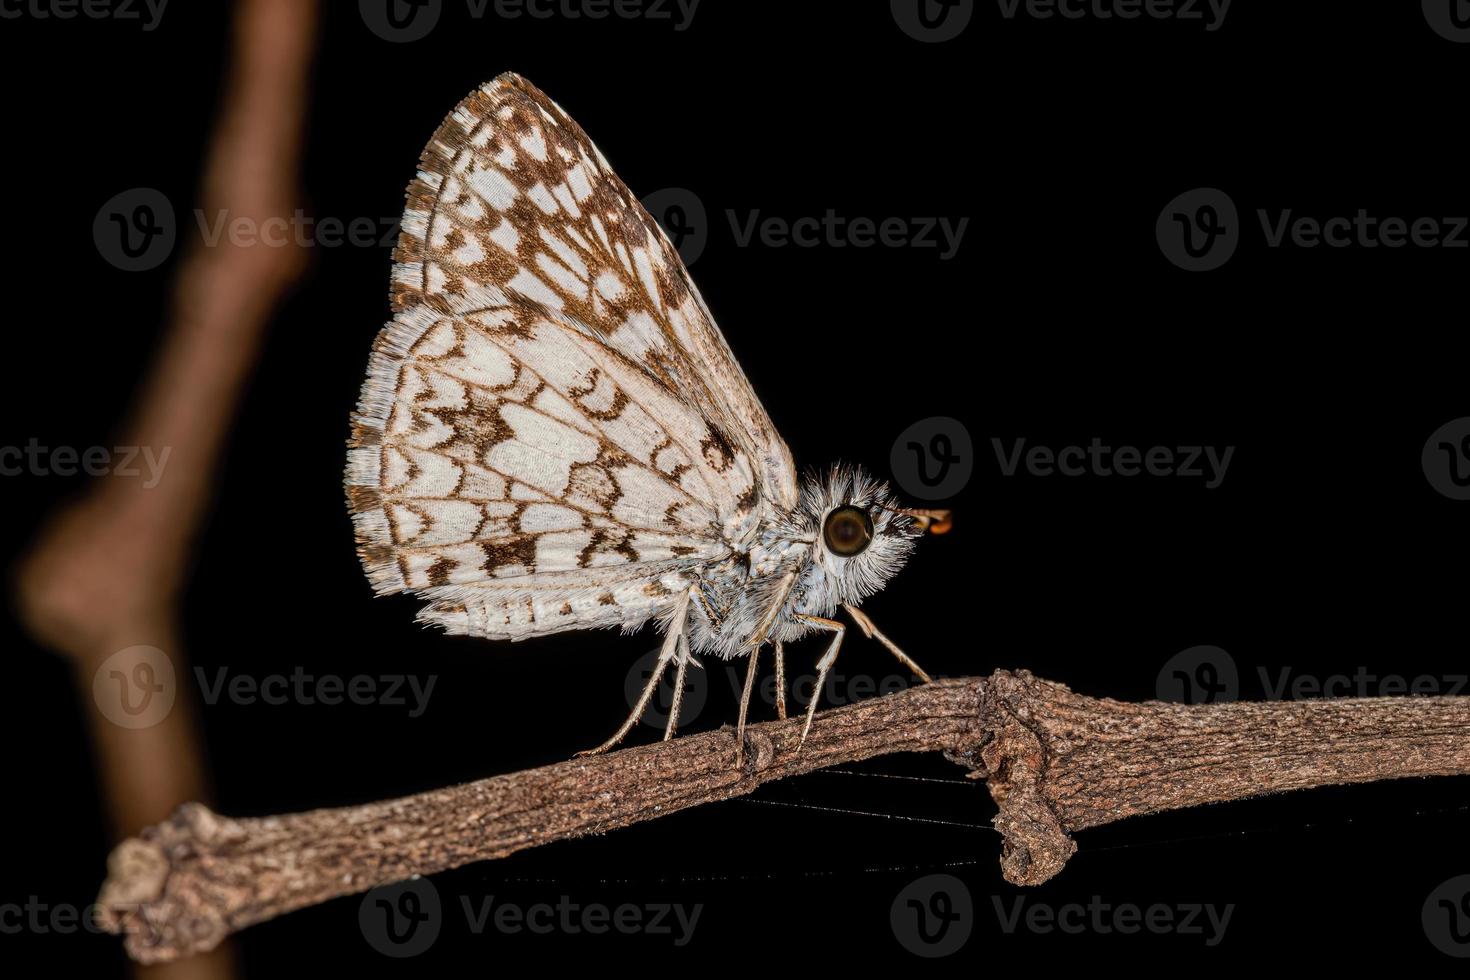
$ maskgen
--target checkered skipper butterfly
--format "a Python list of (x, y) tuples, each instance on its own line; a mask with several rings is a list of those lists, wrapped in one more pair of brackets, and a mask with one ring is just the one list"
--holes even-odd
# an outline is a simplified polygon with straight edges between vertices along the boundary
[[(817, 630), (833, 634), (818, 668), (817, 692), (835, 660), (846, 627), (831, 617), (841, 608), (925, 681), (928, 677), (856, 607), (900, 569), (923, 530), (946, 514), (900, 508), (885, 486), (857, 469), (841, 467), (799, 482), (790, 456), (666, 236), (578, 126), (551, 100), (518, 75), (504, 74), (465, 98), (432, 136), (410, 188), (392, 275), (393, 318), (377, 336), (354, 422), (345, 481), (363, 565), (377, 594), (411, 591), (428, 601), (418, 618), (456, 633), (511, 640), (599, 626), (634, 630), (653, 619), (665, 634), (655, 669), (628, 721), (594, 752), (613, 747), (631, 730), (670, 664), (677, 668), (676, 699), (693, 655), (750, 656), (740, 711), (739, 748), (760, 648), (772, 644), (783, 692), (783, 644)], [(807, 709), (804, 739), (818, 698)]]

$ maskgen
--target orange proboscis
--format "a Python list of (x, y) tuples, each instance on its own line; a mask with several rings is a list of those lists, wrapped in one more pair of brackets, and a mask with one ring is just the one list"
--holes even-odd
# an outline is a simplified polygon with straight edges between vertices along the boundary
[(918, 522), (922, 530), (935, 535), (941, 535), (949, 532), (953, 528), (952, 512), (947, 509), (893, 508), (894, 512), (910, 517)]

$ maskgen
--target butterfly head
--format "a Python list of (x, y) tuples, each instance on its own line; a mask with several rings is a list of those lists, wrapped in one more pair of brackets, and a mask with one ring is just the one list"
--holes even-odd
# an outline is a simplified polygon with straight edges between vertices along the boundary
[(805, 538), (813, 541), (808, 590), (821, 598), (815, 605), (831, 610), (843, 603), (856, 603), (882, 589), (889, 579), (904, 565), (914, 548), (914, 541), (928, 529), (939, 531), (936, 520), (942, 518), (941, 512), (913, 511), (901, 507), (887, 485), (858, 468), (838, 465), (824, 475), (809, 473), (803, 483), (801, 501), (796, 517)]

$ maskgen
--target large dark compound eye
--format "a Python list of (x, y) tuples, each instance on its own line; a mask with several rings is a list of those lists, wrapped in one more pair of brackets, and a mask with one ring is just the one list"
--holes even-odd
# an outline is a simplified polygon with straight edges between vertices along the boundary
[(852, 557), (864, 551), (872, 541), (874, 530), (872, 520), (864, 509), (850, 506), (834, 509), (826, 518), (823, 530), (824, 541), (828, 550), (841, 557)]

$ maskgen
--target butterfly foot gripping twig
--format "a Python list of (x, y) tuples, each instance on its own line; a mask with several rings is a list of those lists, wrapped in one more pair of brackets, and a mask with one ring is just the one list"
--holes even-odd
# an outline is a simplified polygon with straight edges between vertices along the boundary
[(811, 698), (808, 703), (802, 732), (797, 749), (798, 753), (804, 744), (809, 734), (818, 702), (829, 672), (836, 660), (846, 631), (845, 625), (837, 621), (821, 617), (798, 615), (797, 619), (821, 630), (832, 632), (834, 635), (827, 649), (817, 664), (817, 674)]
[(697, 667), (702, 667), (691, 656), (685, 631), (690, 593), (685, 593), (676, 610), (663, 641), (657, 659), (641, 694), (625, 721), (611, 737), (596, 747), (574, 753), (578, 757), (600, 754), (615, 748), (628, 734), (644, 713), (670, 663), (674, 663), (677, 668), (674, 691), (664, 735), (665, 742), (674, 736), (681, 707), (687, 667), (692, 663)]
[(749, 705), (754, 687), (754, 683), (758, 665), (760, 648), (758, 647), (750, 652), (747, 667), (743, 689), (739, 707), (736, 731), (736, 751), (735, 764), (737, 769), (742, 766), (744, 757), (744, 738)]
[[(805, 742), (810, 730), (818, 701), (831, 668), (835, 663), (847, 628), (838, 621), (820, 617), (800, 615), (796, 618), (818, 629), (831, 632), (835, 634), (817, 666), (817, 675), (812, 696), (808, 704), (798, 751)], [(855, 606), (844, 603), (845, 610), (867, 637), (877, 639), (909, 670), (927, 684), (933, 679), (910, 657), (890, 639), (880, 631), (868, 616)], [(751, 684), (748, 678), (747, 687)]]
[[(740, 704), (736, 732), (737, 737), (736, 764), (737, 769), (743, 764), (745, 743), (744, 738), (749, 706), (755, 685), (755, 678), (757, 673), (760, 647), (750, 652)], [(784, 646), (780, 640), (773, 641), (775, 666), (775, 706), (779, 720), (786, 720), (787, 714), (785, 691)]]
[(677, 729), (685, 687), (686, 670), (691, 665), (699, 670), (704, 668), (692, 655), (686, 635), (681, 633), (678, 642), (678, 650), (674, 659), (677, 668), (674, 688), (663, 740), (667, 741), (673, 737)]
[(775, 640), (774, 644), (775, 664), (775, 706), (779, 720), (787, 719), (786, 690), (786, 685), (784, 661), (784, 646), (780, 640)]

